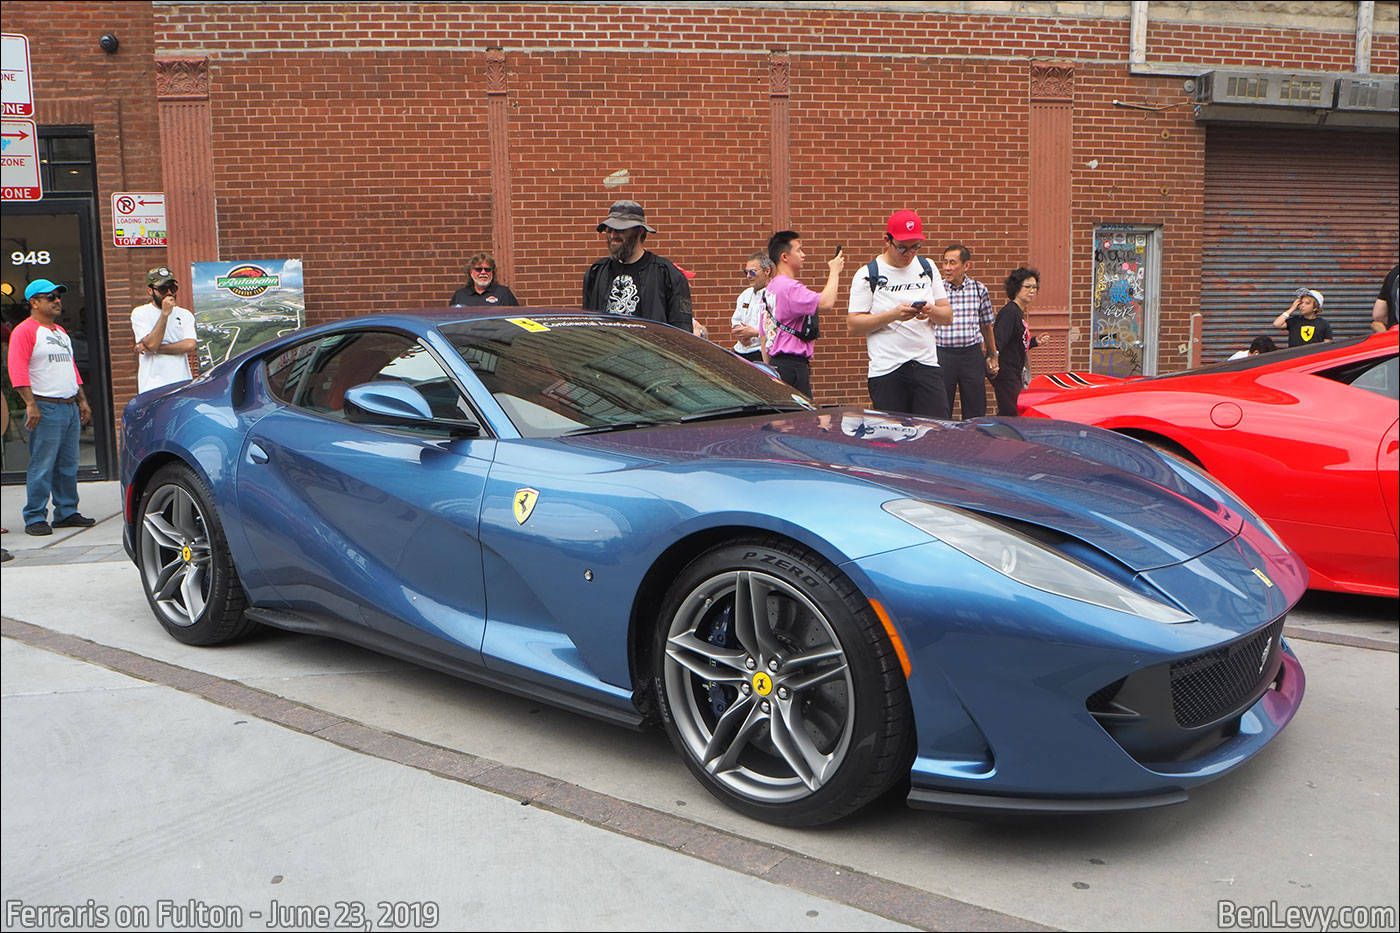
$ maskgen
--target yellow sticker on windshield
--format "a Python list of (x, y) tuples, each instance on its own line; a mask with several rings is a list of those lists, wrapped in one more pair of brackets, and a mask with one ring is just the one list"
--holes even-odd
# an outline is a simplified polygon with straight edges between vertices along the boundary
[(531, 319), (525, 318), (507, 318), (508, 321), (530, 332), (536, 332), (549, 331), (549, 327)]

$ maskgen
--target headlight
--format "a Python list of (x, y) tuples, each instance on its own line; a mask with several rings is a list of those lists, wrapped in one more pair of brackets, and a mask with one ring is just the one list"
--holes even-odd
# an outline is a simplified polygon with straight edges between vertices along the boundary
[(1037, 541), (988, 521), (967, 510), (910, 499), (900, 499), (883, 503), (885, 510), (990, 568), (1020, 583), (1046, 592), (1167, 624), (1195, 621), (1193, 617), (1176, 608), (1135, 592), (1091, 569), (1046, 547)]

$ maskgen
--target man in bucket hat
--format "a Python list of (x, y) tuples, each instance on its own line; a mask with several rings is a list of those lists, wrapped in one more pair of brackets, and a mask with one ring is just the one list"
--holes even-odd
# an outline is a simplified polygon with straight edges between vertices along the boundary
[(177, 305), (178, 283), (169, 268), (157, 267), (148, 272), (146, 280), (150, 301), (133, 309), (131, 316), (136, 351), (139, 355), (138, 368), (138, 391), (143, 393), (169, 384), (188, 382), (192, 377), (187, 355), (196, 348), (195, 322), (191, 312)]
[(648, 233), (657, 232), (646, 223), (644, 208), (636, 201), (620, 200), (613, 204), (607, 217), (597, 225), (597, 231), (606, 235), (610, 255), (595, 262), (584, 276), (582, 307), (586, 310), (628, 315), (666, 323), (691, 332), (693, 325), (691, 294), (687, 277), (671, 262), (646, 249), (644, 245)]
[[(81, 427), (91, 421), (91, 411), (74, 358), (72, 340), (57, 321), (62, 312), (62, 297), (68, 288), (43, 278), (30, 283), (23, 292), (31, 313), (12, 332), (7, 362), (11, 382), (26, 405), (24, 426), (29, 433), (29, 457), (26, 481), (26, 503), (23, 510), (26, 534), (42, 536), (53, 535), (53, 528), (87, 528), (96, 522), (78, 512), (77, 476)], [(47, 521), (50, 499), (53, 505), (53, 525)]]

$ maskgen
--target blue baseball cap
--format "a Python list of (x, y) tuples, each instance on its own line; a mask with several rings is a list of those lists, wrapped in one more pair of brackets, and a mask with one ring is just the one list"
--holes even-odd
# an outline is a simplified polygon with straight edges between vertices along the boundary
[(66, 293), (67, 287), (63, 285), (58, 285), (46, 279), (41, 279), (31, 282), (25, 289), (24, 296), (27, 301), (33, 298), (36, 294), (56, 293)]

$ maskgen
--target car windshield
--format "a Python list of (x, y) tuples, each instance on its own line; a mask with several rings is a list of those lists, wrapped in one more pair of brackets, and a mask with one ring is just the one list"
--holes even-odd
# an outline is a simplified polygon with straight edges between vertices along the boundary
[(439, 329), (526, 438), (679, 423), (685, 421), (815, 408), (805, 396), (722, 348), (667, 325), (618, 317), (542, 315), (530, 318), (490, 319), (446, 324)]

